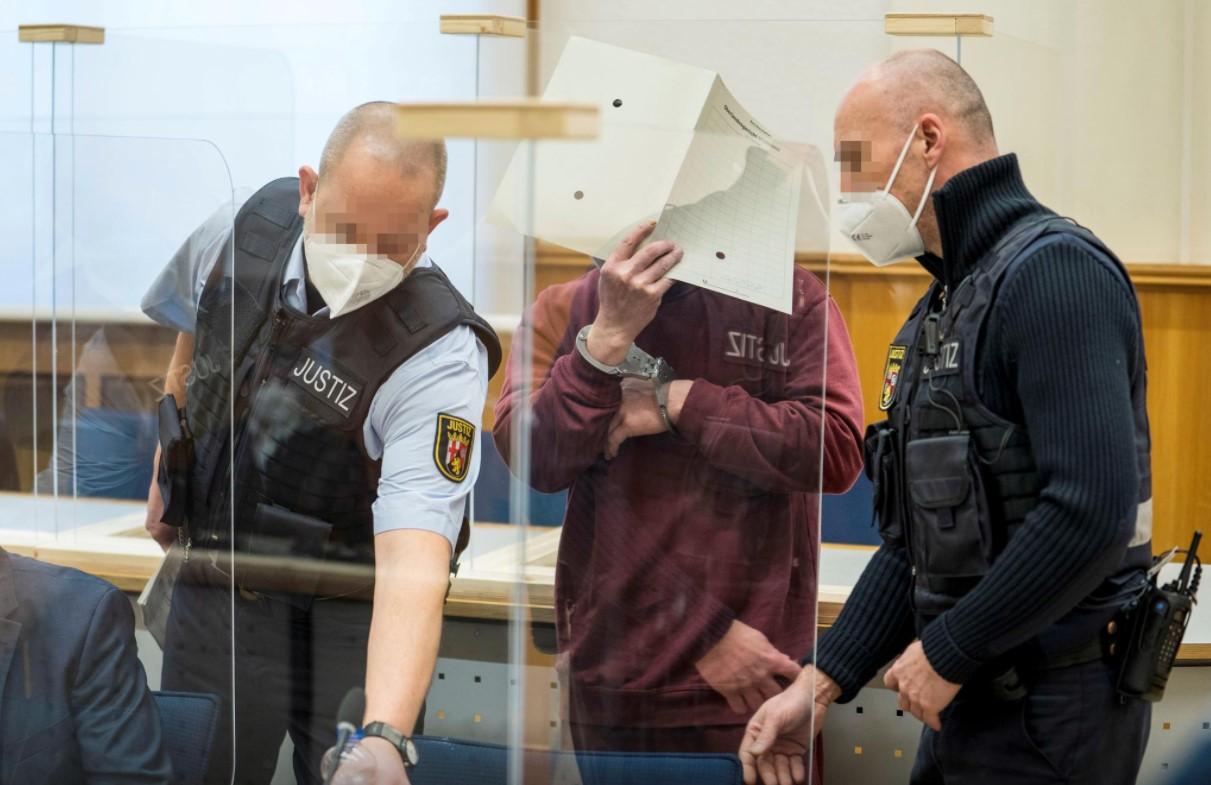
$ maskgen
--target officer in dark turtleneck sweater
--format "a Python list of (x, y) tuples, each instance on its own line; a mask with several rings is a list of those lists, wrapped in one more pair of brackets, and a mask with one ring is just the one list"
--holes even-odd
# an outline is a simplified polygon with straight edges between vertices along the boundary
[(1117, 610), (1138, 591), (1150, 560), (1151, 492), (1144, 353), (1137, 300), (1123, 266), (1095, 236), (1044, 207), (1026, 190), (1015, 155), (999, 155), (989, 113), (978, 87), (960, 66), (933, 49), (897, 53), (866, 71), (842, 101), (834, 124), (843, 195), (838, 212), (840, 228), (876, 266), (914, 256), (936, 280), (889, 348), (879, 404), (888, 419), (869, 428), (865, 453), (883, 542), (856, 585), (837, 622), (821, 639), (797, 681), (755, 713), (740, 751), (747, 782), (804, 781), (802, 755), (833, 702), (847, 702), (889, 661), (885, 684), (899, 693), (900, 706), (925, 723), (912, 783), (1134, 783), (1150, 727), (1149, 703), (1118, 696), (1108, 642)]

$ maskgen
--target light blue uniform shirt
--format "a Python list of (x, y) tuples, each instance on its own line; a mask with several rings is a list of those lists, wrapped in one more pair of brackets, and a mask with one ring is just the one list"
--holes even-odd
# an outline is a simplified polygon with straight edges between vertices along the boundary
[[(488, 373), (487, 351), (469, 327), (459, 326), (400, 365), (376, 391), (363, 427), (364, 441), (371, 459), (383, 458), (378, 493), (373, 509), (375, 534), (397, 529), (418, 529), (440, 533), (455, 545), (469, 492), (477, 479), (480, 463), (478, 444), (472, 445), (470, 469), (460, 483), (448, 479), (437, 468), (434, 449), (439, 414), (449, 414), (474, 424), (478, 438), (487, 391)], [(227, 246), (233, 230), (229, 210), (223, 207), (192, 233), (146, 293), (141, 304), (145, 314), (158, 323), (192, 334), (198, 301), (215, 262)], [(282, 296), (291, 306), (306, 312), (303, 245), (301, 234), (286, 265)], [(433, 265), (427, 254), (417, 262), (417, 268)], [(327, 315), (326, 306), (315, 315)]]

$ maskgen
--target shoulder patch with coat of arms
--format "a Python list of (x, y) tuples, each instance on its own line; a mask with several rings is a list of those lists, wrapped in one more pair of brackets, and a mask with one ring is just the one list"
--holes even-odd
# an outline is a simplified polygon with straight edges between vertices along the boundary
[(438, 413), (434, 446), (434, 459), (439, 472), (449, 480), (460, 483), (465, 479), (469, 471), (476, 430), (475, 426), (467, 420), (445, 413)]
[(879, 405), (880, 410), (885, 411), (889, 410), (895, 401), (908, 347), (901, 345), (890, 345), (884, 369), (883, 383), (880, 396)]

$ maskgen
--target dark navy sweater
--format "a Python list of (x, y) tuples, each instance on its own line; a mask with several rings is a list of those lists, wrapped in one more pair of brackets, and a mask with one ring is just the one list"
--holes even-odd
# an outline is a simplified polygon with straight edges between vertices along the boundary
[[(983, 581), (953, 608), (929, 624), (920, 635), (928, 660), (943, 679), (964, 684), (984, 666), (1010, 653), (1062, 619), (1116, 569), (1131, 537), (1139, 485), (1129, 373), (1142, 360), (1137, 303), (1117, 275), (1074, 240), (1061, 240), (1032, 252), (997, 293), (977, 355), (980, 393), (992, 410), (1027, 428), (1043, 485), (1039, 502)], [(911, 568), (905, 550), (882, 545), (861, 577), (836, 624), (819, 640), (816, 665), (840, 684), (846, 701), (916, 637), (910, 601)], [(941, 234), (942, 257), (924, 256), (918, 261), (937, 279), (953, 288), (1015, 222), (1032, 214), (1051, 214), (1025, 188), (1015, 155), (998, 157), (959, 173), (932, 196)]]

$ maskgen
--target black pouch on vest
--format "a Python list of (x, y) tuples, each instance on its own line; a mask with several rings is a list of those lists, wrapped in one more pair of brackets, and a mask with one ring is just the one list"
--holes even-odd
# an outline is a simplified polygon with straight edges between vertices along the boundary
[(865, 472), (873, 487), (874, 514), (877, 518), (881, 537), (890, 546), (903, 545), (903, 529), (899, 499), (900, 488), (895, 443), (895, 431), (889, 425), (887, 420), (869, 425), (864, 440)]
[(259, 503), (256, 508), (254, 525), (245, 542), (236, 548), (237, 571), (236, 582), (243, 588), (272, 594), (301, 607), (308, 607), (326, 568), (324, 561), (332, 525), (320, 519), (302, 514), (271, 504)]
[(185, 521), (189, 503), (189, 483), (194, 461), (194, 445), (184, 411), (178, 408), (174, 395), (168, 394), (159, 399), (158, 417), (160, 452), (160, 460), (157, 467), (156, 482), (163, 501), (161, 522), (175, 526), (181, 526)]
[(247, 551), (256, 555), (319, 560), (323, 560), (332, 525), (320, 519), (295, 512), (275, 505), (261, 503), (256, 506), (255, 530), (250, 539)]
[(931, 578), (967, 578), (983, 576), (991, 566), (992, 554), (991, 529), (982, 479), (974, 459), (969, 433), (913, 440), (906, 446), (905, 459), (911, 507), (914, 546), (918, 552), (919, 567)]

